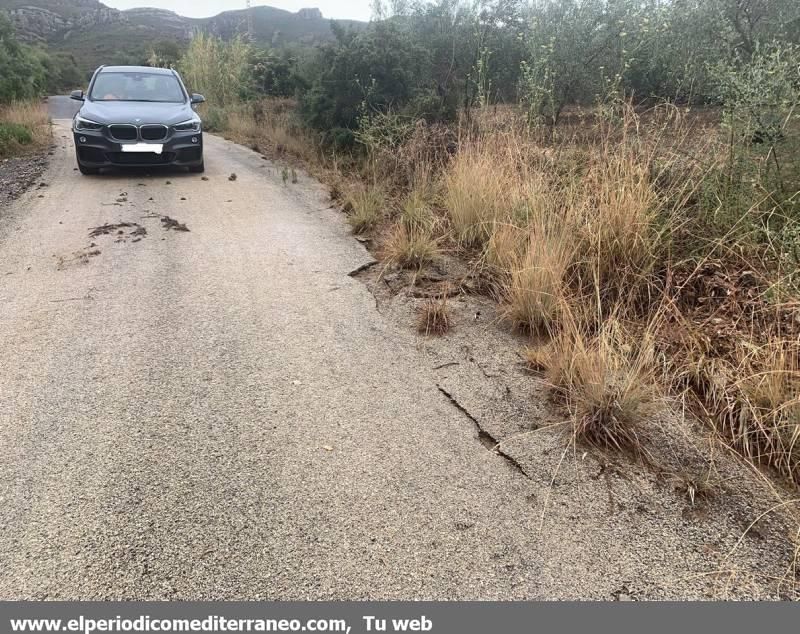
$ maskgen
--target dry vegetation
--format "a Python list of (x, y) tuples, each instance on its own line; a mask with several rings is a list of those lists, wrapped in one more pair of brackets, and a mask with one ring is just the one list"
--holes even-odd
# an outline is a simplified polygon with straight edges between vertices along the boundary
[(43, 148), (50, 142), (51, 136), (50, 120), (47, 111), (46, 105), (39, 101), (17, 101), (4, 106), (0, 106), (0, 157), (17, 155), (29, 150), (37, 150)]
[(296, 103), (290, 99), (264, 99), (252, 102), (235, 104), (224, 109), (206, 107), (202, 114), (209, 130), (223, 133), (227, 138), (249, 146), (258, 151), (264, 151), (274, 156), (303, 161), (307, 165), (316, 165), (321, 159), (320, 150), (314, 136), (296, 121), (295, 114)]
[[(354, 232), (369, 232), (387, 267), (419, 269), (444, 257), (458, 257), (480, 273), (483, 285), (501, 304), (509, 326), (537, 336), (527, 355), (569, 413), (575, 440), (607, 451), (622, 450), (645, 458), (649, 455), (644, 420), (670, 397), (688, 404), (721, 440), (758, 465), (769, 466), (796, 483), (800, 478), (800, 339), (800, 294), (790, 273), (795, 265), (784, 238), (789, 221), (782, 223), (782, 233), (772, 232), (772, 220), (786, 209), (785, 201), (768, 194), (766, 181), (731, 191), (728, 138), (720, 132), (718, 111), (693, 113), (666, 105), (638, 112), (623, 103), (612, 120), (589, 112), (565, 118), (557, 129), (530, 128), (514, 108), (485, 108), (468, 123), (447, 127), (418, 123), (400, 143), (371, 145), (364, 160), (323, 154), (307, 132), (297, 133), (288, 104), (267, 102), (247, 108), (252, 112), (280, 111), (257, 125), (250, 114), (234, 114), (226, 133), (273, 155), (300, 158), (331, 185), (332, 197), (341, 201)], [(421, 305), (418, 328), (424, 334), (444, 334), (451, 324), (445, 298), (435, 298)]]
[(452, 320), (447, 302), (447, 295), (445, 294), (440, 298), (432, 298), (425, 301), (419, 309), (418, 326), (418, 332), (426, 336), (433, 335), (441, 336), (447, 333), (450, 329), (452, 324)]

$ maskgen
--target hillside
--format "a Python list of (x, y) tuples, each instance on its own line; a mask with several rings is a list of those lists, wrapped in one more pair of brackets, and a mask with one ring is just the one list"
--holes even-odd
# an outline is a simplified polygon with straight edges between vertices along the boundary
[[(97, 0), (0, 0), (0, 9), (8, 12), (20, 38), (26, 41), (44, 44), (54, 50), (72, 54), (84, 72), (104, 63), (138, 62), (150, 47), (164, 41), (175, 42), (187, 41), (195, 30), (204, 30), (227, 39), (247, 30), (246, 10), (227, 11), (213, 17), (201, 19), (188, 18), (166, 10), (151, 8), (143, 8), (121, 11), (108, 7)], [(312, 44), (333, 38), (331, 23), (317, 9), (305, 9), (295, 13), (267, 6), (253, 7), (254, 40), (259, 44), (277, 46), (292, 44)], [(344, 26), (359, 26), (359, 22), (343, 20), (338, 22)]]

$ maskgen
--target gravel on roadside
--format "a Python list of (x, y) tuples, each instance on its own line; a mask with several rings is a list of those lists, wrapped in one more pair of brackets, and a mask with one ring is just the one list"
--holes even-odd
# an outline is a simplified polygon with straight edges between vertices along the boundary
[(0, 160), (0, 209), (19, 197), (30, 187), (40, 179), (42, 174), (47, 167), (48, 155), (46, 151), (40, 154), (11, 158)]

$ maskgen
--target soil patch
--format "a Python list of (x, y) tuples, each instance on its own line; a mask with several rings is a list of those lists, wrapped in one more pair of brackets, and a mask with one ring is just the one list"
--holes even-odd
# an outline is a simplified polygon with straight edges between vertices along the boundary
[(39, 180), (46, 168), (48, 159), (46, 154), (13, 158), (0, 161), (0, 209), (20, 196)]

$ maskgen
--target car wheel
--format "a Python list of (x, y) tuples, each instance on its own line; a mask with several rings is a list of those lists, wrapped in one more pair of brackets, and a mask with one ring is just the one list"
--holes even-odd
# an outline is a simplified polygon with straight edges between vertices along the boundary
[(191, 166), (189, 167), (189, 171), (192, 173), (203, 173), (205, 170), (204, 161), (202, 161), (199, 165)]
[(79, 162), (78, 167), (79, 171), (84, 175), (97, 175), (101, 172), (99, 168), (92, 168), (85, 166)]

